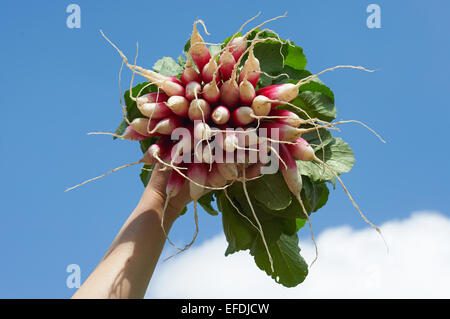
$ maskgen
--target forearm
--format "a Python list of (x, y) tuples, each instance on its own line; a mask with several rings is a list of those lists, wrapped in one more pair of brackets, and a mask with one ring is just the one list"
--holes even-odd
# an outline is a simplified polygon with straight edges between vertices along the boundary
[[(150, 188), (146, 188), (144, 195), (138, 205), (122, 227), (106, 254), (93, 272), (73, 296), (73, 298), (143, 298), (165, 242), (165, 236), (161, 227), (161, 217), (165, 198)], [(167, 233), (179, 212), (169, 206), (164, 219), (165, 228)]]

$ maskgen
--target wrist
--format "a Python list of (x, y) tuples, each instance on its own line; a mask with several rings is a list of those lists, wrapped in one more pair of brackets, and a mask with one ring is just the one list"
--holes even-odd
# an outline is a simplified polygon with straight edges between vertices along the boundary
[[(138, 205), (140, 211), (141, 210), (147, 211), (151, 210), (155, 211), (158, 215), (161, 220), (163, 212), (164, 211), (164, 216), (165, 222), (173, 223), (181, 212), (184, 206), (180, 207), (173, 201), (169, 199), (169, 201), (166, 205), (166, 195), (155, 189), (149, 185), (145, 190), (143, 195)], [(164, 206), (166, 206), (165, 211), (164, 210)]]

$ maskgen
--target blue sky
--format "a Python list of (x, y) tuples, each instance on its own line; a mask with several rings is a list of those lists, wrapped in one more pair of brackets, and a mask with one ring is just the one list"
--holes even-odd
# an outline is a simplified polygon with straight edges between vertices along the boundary
[[(334, 91), (339, 119), (358, 119), (375, 128), (388, 142), (383, 144), (361, 126), (349, 125), (339, 135), (352, 146), (357, 161), (352, 171), (342, 177), (366, 215), (375, 223), (406, 217), (414, 210), (435, 210), (449, 216), (449, 181), (447, 122), (438, 120), (449, 117), (448, 84), (450, 45), (448, 38), (450, 4), (446, 1), (375, 1), (381, 8), (382, 29), (367, 29), (366, 22), (368, 1), (331, 1), (260, 2), (225, 1), (220, 9), (202, 0), (189, 5), (185, 2), (127, 1), (75, 1), (81, 7), (82, 29), (68, 29), (66, 23), (68, 1), (5, 2), (0, 13), (0, 57), (3, 64), (0, 79), (2, 90), (0, 97), (4, 120), (0, 143), (1, 154), (0, 205), (1, 212), (0, 233), (0, 298), (68, 298), (74, 291), (66, 287), (66, 265), (80, 264), (83, 281), (99, 261), (142, 193), (143, 187), (138, 177), (139, 167), (129, 168), (66, 194), (64, 188), (128, 162), (136, 161), (140, 154), (138, 144), (99, 136), (86, 136), (87, 132), (98, 130), (113, 131), (121, 119), (118, 83), (120, 58), (99, 34), (101, 28), (129, 57), (134, 57), (137, 40), (140, 45), (139, 64), (149, 67), (161, 56), (178, 57), (196, 19), (202, 18), (208, 27), (211, 42), (219, 42), (234, 32), (248, 18), (262, 10), (262, 19), (288, 12), (288, 17), (270, 24), (283, 38), (289, 38), (302, 47), (308, 59), (308, 69), (313, 72), (339, 64), (362, 65), (379, 70), (372, 74), (351, 70), (339, 70), (320, 77)], [(368, 227), (359, 217), (343, 192), (338, 187), (331, 195), (327, 206), (313, 216), (314, 229), (319, 233), (326, 228), (345, 224), (360, 229)], [(201, 213), (198, 245), (221, 232), (221, 218)], [(194, 228), (192, 214), (188, 213), (177, 221), (170, 236), (177, 241), (190, 241)], [(123, 74), (123, 86), (129, 85), (129, 74)], [(308, 241), (309, 233), (300, 236)]]

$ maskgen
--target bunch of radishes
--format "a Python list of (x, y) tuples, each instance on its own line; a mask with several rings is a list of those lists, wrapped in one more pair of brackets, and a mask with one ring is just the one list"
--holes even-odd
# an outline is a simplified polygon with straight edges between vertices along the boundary
[[(105, 37), (117, 50), (128, 68), (150, 81), (146, 86), (154, 85), (158, 88), (156, 92), (141, 94), (143, 88), (135, 97), (130, 89), (130, 98), (134, 101), (142, 116), (129, 121), (124, 108), (124, 117), (128, 125), (119, 138), (138, 141), (156, 137), (155, 143), (151, 144), (140, 161), (125, 166), (141, 163), (152, 165), (159, 163), (166, 169), (171, 171), (166, 190), (167, 196), (166, 203), (179, 193), (185, 183), (189, 183), (190, 193), (196, 211), (196, 202), (209, 190), (225, 190), (228, 186), (237, 181), (242, 183), (250, 207), (273, 267), (262, 230), (245, 187), (246, 180), (260, 177), (262, 164), (268, 163), (260, 159), (269, 154), (277, 159), (278, 167), (289, 189), (301, 205), (305, 218), (309, 218), (301, 199), (302, 181), (296, 161), (316, 161), (332, 172), (342, 185), (360, 214), (364, 217), (337, 174), (324, 162), (317, 157), (313, 149), (301, 134), (336, 125), (308, 117), (308, 113), (291, 103), (299, 94), (299, 87), (321, 73), (303, 79), (295, 83), (287, 83), (260, 87), (260, 74), (264, 73), (254, 52), (255, 45), (268, 40), (280, 42), (283, 46), (291, 44), (276, 37), (263, 37), (265, 30), (258, 29), (262, 24), (241, 36), (237, 33), (212, 54), (197, 29), (197, 23), (203, 23), (200, 19), (194, 25), (184, 70), (179, 77), (165, 75), (131, 64), (123, 53)], [(287, 105), (305, 114), (306, 119), (302, 119), (296, 113), (277, 107)], [(251, 176), (246, 175), (246, 168), (252, 165), (256, 167)], [(364, 68), (349, 66), (339, 66), (325, 71), (341, 67)]]

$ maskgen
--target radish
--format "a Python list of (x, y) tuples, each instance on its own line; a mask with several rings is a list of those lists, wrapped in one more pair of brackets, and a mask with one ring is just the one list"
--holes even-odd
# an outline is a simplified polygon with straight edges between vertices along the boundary
[(252, 108), (245, 106), (241, 106), (233, 111), (231, 115), (231, 118), (234, 125), (238, 127), (240, 126), (244, 126), (249, 124), (255, 120), (255, 116), (253, 111)]
[(172, 114), (172, 111), (168, 108), (164, 102), (159, 102), (157, 103), (145, 103), (139, 106), (140, 105), (137, 106), (140, 112), (151, 119), (160, 119), (168, 116)]
[(194, 136), (195, 140), (199, 140), (201, 141), (210, 139), (212, 135), (212, 131), (209, 125), (201, 121), (196, 121), (196, 122), (194, 125)]
[(198, 120), (207, 121), (209, 118), (210, 112), (211, 110), (209, 104), (203, 99), (195, 99), (193, 100), (192, 100), (189, 107), (188, 114), (189, 119), (193, 121)]
[(248, 81), (246, 77), (241, 82), (239, 85), (239, 94), (240, 102), (244, 105), (252, 105), (252, 103), (255, 97), (255, 90), (253, 85)]
[(224, 130), (223, 129), (222, 133), (216, 134), (216, 140), (218, 147), (219, 147), (226, 152), (234, 152), (239, 146), (239, 140), (236, 134), (232, 128)]
[(190, 53), (192, 58), (194, 62), (197, 66), (200, 71), (206, 65), (211, 58), (210, 53), (197, 29), (197, 24), (200, 23), (204, 26), (203, 20), (198, 20), (194, 22), (192, 36), (191, 34), (190, 49)]
[(230, 48), (230, 50), (236, 62), (239, 59), (246, 49), (247, 47), (247, 42), (246, 38), (242, 37), (237, 37), (230, 41), (228, 45)]
[(221, 52), (219, 52), (209, 60), (209, 62), (203, 67), (202, 71), (201, 76), (204, 82), (204, 83), (208, 83), (212, 81), (213, 77), (217, 83), (220, 81), (219, 68), (217, 64), (216, 59), (218, 55)]
[(309, 145), (307, 141), (300, 137), (295, 141), (295, 144), (286, 144), (286, 146), (288, 150), (293, 157), (298, 160), (307, 161), (311, 161), (315, 158), (315, 154), (313, 148)]
[(188, 113), (189, 106), (189, 102), (185, 97), (181, 96), (172, 96), (167, 100), (166, 105), (173, 113), (181, 117), (187, 117)]
[(306, 122), (302, 119), (296, 114), (295, 113), (288, 110), (275, 109), (270, 112), (270, 116), (273, 116), (276, 121), (276, 122), (289, 125), (293, 127), (299, 127), (300, 125), (305, 123)]
[(253, 128), (249, 128), (244, 131), (242, 129), (242, 133), (236, 134), (238, 138), (239, 142), (238, 145), (241, 147), (257, 147), (258, 143), (258, 136), (257, 132), (258, 131)]
[(230, 79), (232, 73), (236, 63), (236, 61), (231, 53), (227, 50), (225, 50), (222, 54), (219, 59), (219, 69), (221, 73), (221, 76), (224, 81)]
[(254, 56), (253, 47), (254, 46), (252, 46), (249, 52), (249, 54), (247, 59), (240, 73), (239, 78), (239, 82), (242, 82), (245, 78), (254, 86), (252, 87), (256, 87), (260, 74), (260, 64), (258, 59)]
[(202, 96), (208, 103), (212, 105), (217, 103), (219, 101), (220, 97), (220, 91), (218, 86), (215, 80), (215, 76), (213, 76), (213, 79), (208, 83), (204, 85), (202, 92)]
[(172, 170), (166, 186), (166, 201), (168, 201), (168, 199), (172, 198), (178, 195), (183, 187), (185, 182), (185, 178), (176, 171)]
[(267, 129), (267, 137), (272, 137), (274, 130), (278, 132), (279, 137), (279, 141), (284, 141), (293, 142), (297, 139), (303, 134), (309, 132), (317, 130), (316, 127), (304, 129), (296, 128), (286, 124), (280, 123), (264, 123), (259, 127)]
[(316, 255), (311, 265), (317, 260), (318, 255), (318, 251), (317, 246), (312, 229), (311, 222), (308, 214), (305, 208), (301, 197), (302, 183), (302, 179), (297, 167), (296, 163), (294, 159), (285, 145), (280, 145), (279, 151), (280, 151), (280, 165), (280, 169), (287, 186), (292, 193), (296, 198), (301, 206), (304, 214), (308, 221), (311, 233), (313, 243), (314, 243)]
[(211, 115), (211, 118), (214, 123), (220, 125), (226, 124), (230, 118), (230, 112), (227, 107), (226, 107), (222, 105), (218, 105), (213, 111)]
[(260, 116), (267, 116), (270, 112), (272, 108), (272, 104), (271, 103), (267, 97), (263, 95), (257, 95), (253, 100), (251, 107), (253, 110), (255, 115)]
[(133, 140), (137, 141), (142, 140), (148, 138), (148, 135), (143, 135), (139, 133), (130, 125), (125, 130), (122, 136), (117, 136), (120, 138), (128, 140)]
[(169, 149), (170, 141), (171, 140), (167, 137), (160, 137), (157, 142), (151, 145), (150, 146), (144, 154), (143, 158), (140, 160), (143, 162), (150, 165), (157, 163), (155, 162), (160, 162), (166, 155)]
[(194, 147), (193, 138), (190, 136), (182, 136), (180, 140), (176, 143), (174, 143), (172, 147), (170, 152), (171, 164), (184, 162), (189, 163), (189, 162), (191, 158), (190, 154)]
[(190, 54), (188, 54), (187, 59), (185, 66), (185, 70), (183, 72), (181, 76), (181, 80), (184, 86), (188, 83), (192, 81), (199, 82), (201, 82), (201, 74), (196, 71), (191, 62)]
[(185, 97), (190, 101), (191, 101), (196, 98), (200, 97), (200, 94), (202, 90), (202, 85), (201, 87), (200, 83), (192, 81), (193, 82), (189, 82), (186, 86), (185, 93)]
[(165, 135), (171, 135), (172, 131), (179, 127), (183, 125), (182, 119), (177, 116), (173, 115), (159, 121), (151, 130), (149, 133), (152, 134), (157, 133)]
[(236, 79), (231, 78), (224, 82), (220, 89), (221, 98), (220, 96), (221, 103), (225, 105), (230, 108), (233, 108), (237, 106), (239, 102), (239, 98), (240, 94), (239, 91), (239, 87), (235, 80)]
[[(273, 85), (262, 88), (256, 91), (256, 95), (263, 95), (272, 100), (278, 100), (284, 102), (290, 102), (298, 96), (299, 92), (299, 86), (295, 84), (289, 83), (284, 83), (286, 84)], [(281, 103), (273, 103), (273, 107)]]
[(188, 176), (190, 180), (189, 187), (190, 195), (191, 199), (195, 202), (202, 197), (205, 191), (204, 187), (206, 184), (208, 172), (208, 165), (201, 163), (190, 163), (188, 171)]
[(136, 99), (137, 104), (140, 105), (147, 103), (163, 102), (167, 101), (168, 97), (164, 92), (150, 92), (152, 93), (148, 93), (141, 96)]
[(135, 118), (130, 124), (131, 127), (137, 132), (143, 136), (149, 137), (151, 135), (148, 131), (149, 123), (150, 122), (148, 118)]

